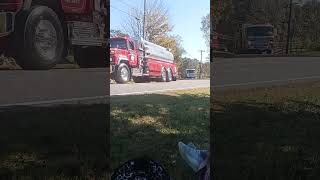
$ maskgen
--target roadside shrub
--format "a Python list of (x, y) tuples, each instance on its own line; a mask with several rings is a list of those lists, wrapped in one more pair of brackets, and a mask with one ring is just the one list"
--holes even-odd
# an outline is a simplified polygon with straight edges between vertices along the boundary
[(320, 51), (320, 43), (316, 44), (316, 45), (313, 50), (318, 51)]
[(320, 42), (314, 42), (310, 44), (309, 49), (313, 51), (320, 51)]

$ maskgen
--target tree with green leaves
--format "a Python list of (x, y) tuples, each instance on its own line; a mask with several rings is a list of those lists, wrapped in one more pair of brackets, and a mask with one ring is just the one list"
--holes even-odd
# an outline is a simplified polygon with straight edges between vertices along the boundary
[[(170, 23), (169, 18), (168, 8), (164, 5), (162, 0), (148, 0), (146, 4), (145, 23), (145, 39), (149, 41), (154, 42), (161, 37), (168, 35), (168, 33), (172, 32), (173, 27)], [(136, 9), (131, 9), (130, 13), (131, 15), (124, 19), (124, 22), (122, 26), (123, 28), (130, 36), (135, 37), (143, 37), (143, 24), (144, 14), (142, 10)]]
[[(277, 34), (275, 41), (284, 44), (288, 35), (287, 32), (288, 29), (289, 3), (291, 1), (285, 0), (220, 0), (218, 1), (214, 1), (213, 16), (212, 18), (213, 28), (219, 25), (221, 33), (232, 36), (235, 44), (240, 37), (239, 34), (239, 30), (242, 24), (247, 23), (259, 24), (268, 23), (272, 24), (275, 27)], [(294, 42), (302, 43), (304, 47), (307, 47), (311, 49), (318, 49), (319, 45), (317, 45), (320, 40), (320, 2), (316, 0), (311, 0), (307, 1), (303, 0), (293, 0), (292, 17), (290, 40)]]
[(207, 52), (210, 52), (210, 14), (205, 15), (207, 16), (202, 17), (201, 24), (201, 28), (200, 28), (203, 33), (203, 38), (205, 39), (207, 47)]
[(186, 69), (195, 69), (197, 74), (199, 71), (199, 61), (197, 59), (185, 58), (187, 57), (183, 58), (182, 58), (180, 66), (180, 72), (179, 72), (182, 76), (182, 78), (186, 78)]
[[(182, 76), (182, 78), (186, 78), (186, 69), (195, 69), (195, 73), (198, 74), (200, 73), (199, 62), (200, 61), (196, 59), (186, 58), (187, 57), (183, 58), (182, 59), (180, 62), (180, 72)], [(202, 73), (203, 77), (210, 77), (210, 62), (206, 62), (201, 64), (202, 68)]]
[[(172, 35), (173, 26), (170, 22), (169, 13), (168, 9), (161, 0), (148, 0), (146, 5), (145, 34), (145, 39), (149, 41), (164, 47), (170, 49), (174, 56), (174, 59), (177, 64), (179, 70), (180, 69), (179, 64), (180, 66), (181, 57), (185, 51), (180, 43), (182, 42), (181, 37), (176, 35)], [(123, 28), (130, 36), (138, 38), (142, 37), (143, 33), (143, 11), (136, 9), (132, 9), (131, 16), (127, 17), (124, 21)]]

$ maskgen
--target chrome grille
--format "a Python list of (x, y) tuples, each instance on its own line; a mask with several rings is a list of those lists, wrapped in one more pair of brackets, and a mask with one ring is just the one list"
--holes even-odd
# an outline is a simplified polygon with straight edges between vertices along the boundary
[(103, 32), (100, 32), (98, 27), (96, 24), (88, 22), (82, 22), (75, 21), (71, 22), (68, 22), (69, 37), (73, 45), (80, 45), (97, 46), (101, 46), (103, 43), (104, 38), (103, 37)]

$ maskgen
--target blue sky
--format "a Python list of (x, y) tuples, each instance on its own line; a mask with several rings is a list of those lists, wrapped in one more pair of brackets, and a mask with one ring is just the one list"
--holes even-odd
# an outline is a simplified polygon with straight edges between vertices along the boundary
[[(174, 26), (172, 34), (179, 35), (182, 40), (182, 45), (186, 52), (183, 56), (193, 58), (200, 59), (200, 49), (207, 50), (205, 42), (202, 31), (200, 30), (202, 17), (206, 15), (210, 12), (210, 0), (162, 0), (164, 4), (169, 10), (169, 19), (172, 25)], [(143, 0), (111, 0), (110, 3), (110, 28), (122, 30), (122, 23), (123, 19), (128, 18), (128, 15), (124, 12), (128, 12), (132, 11), (132, 7), (142, 10), (143, 6)], [(204, 53), (203, 61), (207, 54), (209, 53)], [(124, 11), (122, 13), (120, 10)]]

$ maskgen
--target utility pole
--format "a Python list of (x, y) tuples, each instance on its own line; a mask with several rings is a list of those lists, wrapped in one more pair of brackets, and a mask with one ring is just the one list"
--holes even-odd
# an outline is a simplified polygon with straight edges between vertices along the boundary
[(202, 53), (206, 51), (202, 50), (200, 50), (201, 54), (201, 57), (199, 65), (199, 79), (203, 78), (202, 77)]
[(137, 17), (134, 17), (137, 21), (138, 32), (138, 36), (140, 36), (141, 28), (141, 19)]
[(144, 0), (144, 8), (143, 21), (143, 39), (145, 39), (145, 23), (146, 9), (146, 0)]
[(289, 47), (291, 32), (291, 26), (292, 10), (292, 6), (293, 2), (292, 1), (294, 0), (290, 0), (289, 8), (289, 12), (288, 27), (287, 37), (286, 52), (287, 56), (289, 53)]
[[(143, 61), (142, 59), (143, 63), (143, 73), (147, 73), (149, 70), (147, 68), (147, 61), (146, 63), (147, 59), (145, 57), (146, 53), (145, 55), (145, 49), (143, 44)], [(143, 17), (143, 40), (145, 40), (145, 27), (146, 11), (146, 0), (144, 0), (144, 4)]]

